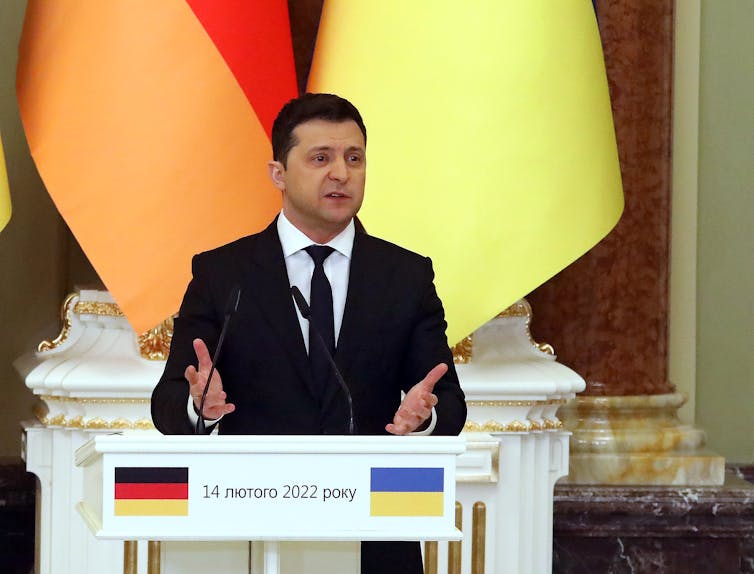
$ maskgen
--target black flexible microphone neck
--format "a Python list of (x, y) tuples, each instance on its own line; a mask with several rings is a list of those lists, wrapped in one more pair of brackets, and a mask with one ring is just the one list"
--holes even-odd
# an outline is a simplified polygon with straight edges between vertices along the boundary
[[(325, 342), (319, 331), (310, 319), (311, 313), (310, 307), (297, 286), (291, 286), (291, 293), (298, 309), (301, 314), (309, 323), (309, 327), (319, 342), (332, 368), (336, 378), (346, 398), (349, 412), (348, 434), (355, 435), (355, 425), (353, 404), (350, 390), (346, 384)], [(310, 354), (313, 349), (309, 349)]]
[(206, 433), (206, 427), (203, 414), (204, 405), (214, 371), (221, 351), (228, 326), (231, 318), (236, 311), (240, 302), (241, 288), (237, 285), (231, 291), (226, 304), (225, 316), (223, 324), (216, 349), (212, 359), (211, 368), (202, 394), (198, 411), (198, 418), (194, 430), (197, 435)]

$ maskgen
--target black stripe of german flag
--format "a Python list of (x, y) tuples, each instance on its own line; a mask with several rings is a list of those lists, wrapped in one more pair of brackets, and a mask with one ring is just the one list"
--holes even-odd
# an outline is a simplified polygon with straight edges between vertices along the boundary
[(188, 467), (115, 467), (115, 483), (188, 483)]

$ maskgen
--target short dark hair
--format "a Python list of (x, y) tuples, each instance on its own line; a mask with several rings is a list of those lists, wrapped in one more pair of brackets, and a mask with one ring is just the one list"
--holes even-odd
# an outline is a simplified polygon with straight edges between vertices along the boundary
[(337, 95), (324, 93), (307, 93), (286, 103), (279, 112), (273, 124), (271, 138), (274, 161), (280, 161), (285, 167), (288, 153), (298, 143), (292, 131), (299, 125), (308, 121), (319, 119), (338, 123), (348, 121), (354, 121), (360, 129), (364, 137), (365, 143), (367, 137), (366, 128), (359, 112), (355, 106), (347, 100)]

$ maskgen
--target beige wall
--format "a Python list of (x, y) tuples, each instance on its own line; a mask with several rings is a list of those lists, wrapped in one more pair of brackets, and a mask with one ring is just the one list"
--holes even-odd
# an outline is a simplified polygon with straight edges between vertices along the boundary
[(703, 0), (701, 4), (701, 43), (699, 109), (698, 225), (697, 292), (696, 423), (707, 431), (709, 445), (732, 461), (751, 462), (754, 458), (754, 22), (754, 3), (750, 0)]
[(18, 45), (26, 3), (18, 0), (0, 0), (0, 131), (2, 135), (12, 199), (13, 213), (9, 224), (0, 234), (0, 391), (3, 397), (0, 401), (0, 457), (18, 456), (20, 449), (20, 421), (31, 417), (31, 409), (34, 399), (14, 370), (11, 362), (21, 355), (34, 349), (39, 340), (55, 336), (59, 330), (58, 316), (62, 300), (74, 283), (96, 281), (94, 274), (58, 214), (43, 186), (30, 156), (23, 133), (15, 97), (15, 73)]

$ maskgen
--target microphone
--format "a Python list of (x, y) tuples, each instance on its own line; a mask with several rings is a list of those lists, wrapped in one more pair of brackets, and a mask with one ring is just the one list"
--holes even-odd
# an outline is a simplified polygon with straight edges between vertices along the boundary
[(321, 346), (332, 368), (336, 378), (347, 400), (349, 412), (348, 434), (353, 435), (355, 434), (354, 412), (351, 393), (342, 376), (322, 336), (314, 324), (310, 321), (311, 309), (297, 286), (292, 286), (290, 290), (296, 305), (302, 315), (309, 323), (309, 327), (315, 335)]
[(198, 419), (195, 428), (195, 434), (205, 434), (206, 430), (203, 413), (204, 405), (210, 384), (222, 347), (230, 319), (237, 309), (240, 301), (241, 289), (239, 285), (235, 285), (231, 291), (226, 304), (224, 320), (216, 349), (212, 359), (211, 368), (202, 394), (198, 411)]

